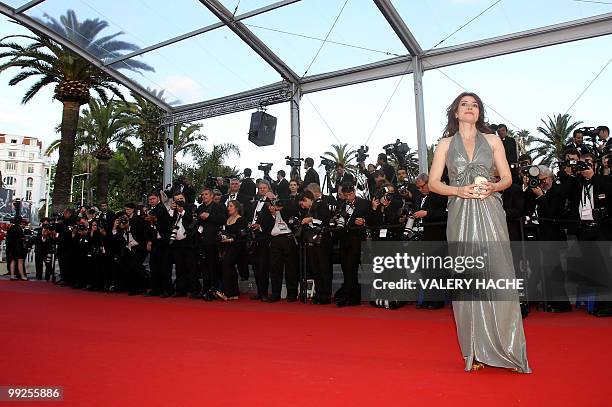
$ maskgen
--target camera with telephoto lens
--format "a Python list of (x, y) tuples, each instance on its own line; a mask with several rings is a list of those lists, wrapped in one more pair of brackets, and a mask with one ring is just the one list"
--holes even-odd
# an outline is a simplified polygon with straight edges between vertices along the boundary
[(121, 215), (123, 216), (120, 216), (118, 220), (119, 220), (119, 224), (124, 226), (129, 224), (129, 218), (125, 215)]
[(84, 232), (88, 230), (88, 226), (84, 224), (80, 223), (79, 223), (75, 225), (75, 228), (77, 232)]
[(330, 229), (341, 230), (345, 228), (346, 224), (346, 214), (344, 213), (337, 213), (330, 219), (329, 224)]
[(394, 193), (390, 187), (386, 186), (385, 187), (379, 188), (374, 194), (373, 198), (380, 201), (384, 198), (388, 201), (392, 201)]
[(520, 172), (521, 176), (528, 177), (528, 188), (536, 188), (540, 186), (540, 178), (539, 180), (540, 170), (537, 165), (531, 165), (529, 166), (525, 166), (520, 168)]
[(176, 240), (179, 227), (178, 225), (174, 225), (172, 228), (169, 239), (169, 244), (171, 244)]
[(405, 217), (406, 219), (402, 236), (403, 240), (412, 241), (416, 241), (421, 240), (420, 232), (418, 226), (420, 224), (420, 220), (415, 218), (413, 208), (409, 207), (402, 208), (401, 217)]
[(355, 154), (356, 160), (358, 163), (362, 163), (366, 160), (369, 155), (367, 154), (369, 150), (369, 146), (360, 146), (360, 147)]

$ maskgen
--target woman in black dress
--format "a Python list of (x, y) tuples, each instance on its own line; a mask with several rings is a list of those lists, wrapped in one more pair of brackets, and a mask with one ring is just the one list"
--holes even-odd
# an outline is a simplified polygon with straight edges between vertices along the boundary
[(12, 225), (7, 232), (6, 241), (6, 246), (7, 256), (10, 260), (10, 264), (9, 268), (11, 280), (19, 280), (15, 275), (15, 266), (17, 266), (21, 281), (22, 280), (27, 281), (28, 279), (25, 274), (24, 267), (24, 260), (26, 256), (24, 232), (21, 226), (22, 218), (19, 216), (15, 216), (12, 221)]
[(225, 300), (234, 300), (239, 298), (238, 276), (236, 268), (246, 255), (244, 231), (246, 230), (246, 221), (241, 215), (240, 202), (233, 200), (228, 203), (227, 209), (228, 211), (228, 217), (226, 223), (221, 229), (221, 244), (222, 270), (223, 292), (217, 291), (217, 296)]

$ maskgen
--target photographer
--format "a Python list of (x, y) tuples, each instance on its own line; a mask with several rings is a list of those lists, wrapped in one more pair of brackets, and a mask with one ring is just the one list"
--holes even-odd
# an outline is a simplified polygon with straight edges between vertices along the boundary
[(271, 231), (274, 226), (274, 219), (270, 214), (268, 207), (271, 201), (274, 197), (270, 190), (270, 184), (265, 180), (260, 180), (258, 184), (258, 199), (252, 204), (248, 228), (250, 232), (250, 249), (253, 254), (253, 261), (254, 271), (257, 288), (257, 294), (251, 297), (252, 300), (260, 300), (265, 301), (268, 296), (269, 277), (270, 235)]
[(546, 306), (546, 312), (569, 312), (571, 308), (565, 288), (566, 275), (557, 259), (547, 260), (551, 256), (559, 256), (558, 249), (554, 250), (559, 245), (549, 244), (545, 242), (567, 241), (566, 233), (560, 220), (563, 216), (564, 203), (567, 196), (566, 188), (554, 182), (554, 175), (547, 166), (539, 165), (538, 184), (530, 183), (526, 194), (534, 197), (533, 201), (535, 205), (533, 211), (536, 215), (538, 224), (538, 237), (541, 256), (544, 262), (541, 274), (545, 289), (544, 295), (548, 300)]
[(146, 295), (149, 296), (159, 296), (166, 299), (172, 292), (172, 264), (170, 258), (170, 252), (169, 243), (171, 224), (171, 219), (165, 207), (161, 202), (157, 193), (152, 193), (148, 195), (149, 210), (145, 219), (148, 225), (147, 232), (147, 250), (150, 254), (149, 264), (151, 275), (151, 281), (150, 288)]
[[(300, 222), (301, 228), (301, 232), (299, 237), (302, 241), (305, 253), (299, 255), (305, 255), (308, 262), (308, 266), (313, 276), (316, 291), (312, 298), (312, 304), (324, 305), (331, 303), (332, 289), (332, 281), (333, 273), (331, 259), (331, 248), (332, 242), (328, 231), (324, 229), (328, 225), (331, 215), (328, 204), (322, 198), (320, 187), (316, 184), (310, 184), (306, 190), (300, 194), (298, 199), (302, 214)], [(313, 190), (318, 190), (318, 198), (313, 192)], [(306, 269), (302, 272), (306, 273)]]
[(221, 226), (220, 236), (223, 291), (216, 292), (217, 296), (224, 300), (234, 300), (239, 298), (239, 288), (236, 268), (240, 269), (246, 254), (246, 248), (245, 241), (247, 224), (245, 218), (241, 216), (241, 203), (235, 200), (230, 200), (227, 204), (227, 210), (228, 216), (225, 225)]
[(101, 260), (105, 253), (106, 230), (102, 227), (97, 219), (93, 219), (90, 223), (87, 237), (88, 243), (86, 246), (87, 250), (86, 255), (87, 258), (85, 263), (89, 272), (89, 277), (87, 283), (87, 289), (94, 291), (103, 291), (105, 287), (105, 272), (106, 274), (105, 263)]
[(304, 161), (304, 169), (306, 170), (303, 181), (302, 185), (303, 189), (311, 183), (315, 183), (320, 185), (319, 175), (315, 169), (314, 171), (314, 162), (313, 158), (307, 157)]
[(381, 167), (379, 168), (384, 174), (386, 180), (390, 183), (396, 183), (395, 170), (388, 162), (388, 156), (384, 153), (380, 153), (377, 158), (377, 166)]
[(580, 154), (589, 153), (591, 152), (589, 147), (584, 144), (584, 134), (581, 129), (577, 129), (573, 131), (573, 136), (570, 142), (565, 145), (565, 151), (569, 149), (578, 151)]
[(43, 218), (41, 221), (41, 226), (37, 231), (34, 241), (35, 258), (36, 268), (36, 279), (41, 280), (43, 276), (43, 265), (45, 270), (45, 274), (44, 277), (46, 281), (55, 281), (54, 268), (54, 263), (56, 251), (57, 239), (57, 233), (54, 227), (50, 222), (49, 218)]
[[(597, 164), (594, 154), (581, 154), (577, 172), (578, 176), (572, 179), (569, 184), (570, 219), (580, 220), (577, 235), (578, 241), (601, 241), (610, 240), (610, 231), (612, 227), (612, 204), (608, 201), (612, 194), (612, 184), (604, 176), (597, 174)], [(601, 273), (605, 265), (597, 248), (587, 244), (580, 246), (584, 249), (583, 256), (595, 264), (593, 273)], [(594, 312), (595, 316), (612, 316), (612, 303), (608, 301), (597, 301)]]
[(176, 276), (174, 297), (183, 297), (189, 294), (190, 298), (196, 299), (199, 298), (201, 287), (196, 271), (196, 261), (195, 246), (193, 236), (187, 233), (188, 228), (191, 226), (194, 220), (194, 206), (185, 202), (185, 198), (182, 194), (178, 194), (173, 197), (170, 210), (171, 222), (171, 229), (169, 243), (171, 246), (171, 254), (174, 261)]
[(233, 178), (230, 180), (230, 184), (228, 193), (221, 198), (221, 204), (227, 207), (230, 201), (234, 200), (237, 201), (244, 207), (250, 203), (250, 198), (240, 192), (241, 186), (240, 180)]
[(219, 253), (218, 238), (220, 227), (226, 223), (226, 211), (224, 207), (213, 200), (213, 191), (208, 188), (204, 188), (201, 193), (202, 204), (196, 209), (196, 220), (190, 229), (194, 229), (195, 235), (196, 246), (198, 250), (198, 269), (203, 277), (202, 298), (206, 301), (211, 301), (215, 299), (220, 277), (219, 273), (220, 265), (218, 254)]
[(56, 284), (63, 285), (69, 285), (73, 284), (74, 280), (73, 270), (75, 265), (73, 258), (74, 248), (72, 236), (72, 227), (77, 223), (73, 208), (66, 208), (63, 213), (61, 221), (57, 225), (57, 231), (59, 235), (58, 240), (58, 259), (60, 270), (60, 279)]
[(72, 288), (76, 289), (81, 288), (87, 288), (87, 287), (93, 279), (92, 272), (92, 265), (88, 258), (88, 254), (90, 253), (90, 245), (88, 233), (89, 231), (89, 224), (86, 217), (80, 217), (76, 225), (71, 230), (72, 238), (75, 249), (73, 254), (75, 263), (75, 279)]
[(268, 206), (270, 214), (274, 221), (274, 225), (271, 230), (270, 251), (270, 266), (271, 296), (263, 301), (270, 302), (278, 302), (281, 297), (282, 282), (284, 273), (287, 292), (287, 302), (295, 302), (298, 294), (298, 266), (299, 255), (294, 237), (288, 223), (290, 219), (296, 219), (298, 215), (297, 207), (288, 200), (284, 201), (277, 200)]
[(189, 181), (185, 176), (181, 175), (175, 181), (172, 187), (170, 193), (174, 196), (178, 194), (182, 194), (186, 202), (192, 204), (194, 203), (196, 196), (195, 190)]
[(249, 198), (249, 200), (253, 199), (256, 195), (256, 185), (252, 178), (251, 179), (252, 171), (250, 168), (245, 168), (243, 172), (244, 176), (240, 184), (239, 190), (238, 192), (243, 195)]
[(388, 182), (376, 191), (372, 200), (371, 205), (372, 210), (369, 225), (373, 227), (372, 232), (372, 240), (399, 240), (402, 232), (402, 227), (399, 221), (400, 213), (403, 206), (402, 200), (398, 198), (394, 186)]
[(606, 147), (608, 150), (612, 149), (612, 138), (609, 137), (609, 128), (606, 126), (600, 126), (597, 128), (598, 134), (598, 136), (599, 140), (603, 143), (597, 148), (601, 151), (603, 151)]
[(100, 227), (104, 227), (110, 233), (112, 226), (114, 222), (115, 214), (112, 210), (110, 210), (106, 202), (100, 202), (99, 207), (100, 205), (100, 211), (97, 216), (100, 221)]
[(335, 187), (335, 191), (338, 191), (340, 187), (344, 184), (348, 183), (355, 184), (355, 180), (353, 175), (345, 171), (344, 163), (337, 162), (336, 165)]
[(404, 206), (415, 206), (415, 204), (421, 200), (421, 196), (415, 184), (410, 181), (407, 170), (403, 167), (398, 167), (396, 174), (397, 183), (396, 181), (396, 189), (398, 193), (404, 202)]
[(344, 227), (340, 227), (339, 234), (341, 264), (343, 275), (343, 283), (341, 287), (335, 294), (334, 302), (340, 307), (357, 305), (361, 305), (361, 288), (358, 279), (358, 270), (361, 258), (361, 243), (366, 237), (366, 230), (365, 226), (369, 220), (370, 216), (371, 206), (370, 202), (364, 199), (356, 197), (355, 189), (352, 183), (346, 183), (341, 186), (344, 201), (339, 205), (336, 215), (336, 224), (343, 223)]
[(115, 220), (113, 227), (112, 234), (116, 240), (119, 250), (119, 264), (121, 273), (120, 280), (124, 284), (120, 284), (121, 287), (125, 286), (129, 295), (137, 295), (143, 292), (146, 284), (145, 270), (143, 264), (147, 256), (146, 245), (145, 225), (143, 219), (135, 214), (136, 205), (133, 203), (129, 203), (124, 206), (125, 214)]
[(366, 177), (369, 195), (366, 198), (371, 199), (376, 189), (376, 182), (374, 178), (374, 174), (376, 170), (376, 166), (373, 164), (368, 164), (366, 169), (365, 161), (358, 162), (359, 172)]

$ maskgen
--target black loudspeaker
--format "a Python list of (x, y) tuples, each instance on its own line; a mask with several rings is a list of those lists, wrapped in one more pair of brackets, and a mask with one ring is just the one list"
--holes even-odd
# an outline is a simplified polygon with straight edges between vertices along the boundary
[(248, 134), (249, 140), (258, 146), (264, 146), (273, 145), (275, 140), (275, 133), (277, 122), (277, 118), (262, 111), (259, 111), (252, 113), (250, 125), (250, 129)]

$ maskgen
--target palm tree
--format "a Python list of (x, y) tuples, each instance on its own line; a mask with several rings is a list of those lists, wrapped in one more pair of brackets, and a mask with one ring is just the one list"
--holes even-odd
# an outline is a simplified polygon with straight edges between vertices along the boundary
[(202, 124), (181, 124), (174, 124), (174, 132), (173, 137), (174, 141), (173, 146), (174, 158), (179, 152), (184, 156), (188, 154), (194, 155), (202, 151), (201, 143), (207, 140), (207, 137), (199, 132), (202, 128)]
[(529, 154), (534, 154), (533, 159), (535, 160), (539, 158), (542, 165), (551, 165), (552, 163), (561, 159), (563, 151), (571, 134), (582, 122), (571, 122), (571, 116), (568, 114), (558, 114), (553, 117), (548, 116), (547, 121), (541, 120), (545, 127), (538, 127), (537, 130), (540, 134), (534, 137), (533, 140), (537, 145), (528, 151)]
[[(62, 210), (68, 205), (80, 106), (90, 101), (90, 90), (96, 92), (104, 103), (108, 103), (107, 90), (123, 99), (121, 92), (112, 78), (79, 56), (40, 33), (34, 31), (33, 35), (12, 35), (0, 39), (0, 59), (9, 59), (0, 65), (0, 73), (10, 68), (16, 68), (20, 70), (9, 82), (10, 87), (16, 85), (27, 79), (38, 79), (26, 92), (21, 103), (27, 103), (44, 87), (55, 83), (54, 98), (63, 104), (60, 147), (52, 199), (56, 210)], [(136, 45), (116, 40), (121, 32), (104, 36), (98, 36), (108, 26), (107, 22), (98, 19), (79, 21), (74, 11), (68, 10), (66, 15), (61, 16), (59, 21), (45, 14), (44, 24), (84, 48), (103, 61), (119, 56), (124, 51), (131, 51), (137, 49)], [(153, 68), (141, 62), (131, 61), (122, 65), (118, 68), (153, 71)], [(15, 40), (31, 41), (30, 45), (23, 45)]]
[[(357, 177), (358, 171), (357, 165), (353, 164), (356, 158), (356, 150), (353, 148), (348, 146), (348, 144), (331, 144), (332, 151), (327, 151), (323, 153), (323, 157), (325, 157), (335, 162), (343, 164), (346, 171), (351, 174)], [(335, 179), (336, 173), (334, 172), (331, 178), (332, 178), (331, 182), (335, 184)]]
[(91, 99), (89, 103), (89, 107), (82, 112), (78, 132), (83, 135), (85, 145), (89, 147), (92, 156), (96, 158), (97, 162), (96, 171), (97, 175), (96, 190), (96, 197), (98, 202), (106, 202), (108, 191), (108, 164), (113, 155), (111, 144), (116, 145), (120, 145), (126, 141), (128, 137), (132, 135), (132, 130), (129, 124), (129, 110), (125, 104), (115, 101), (105, 104), (100, 100), (96, 99)]

